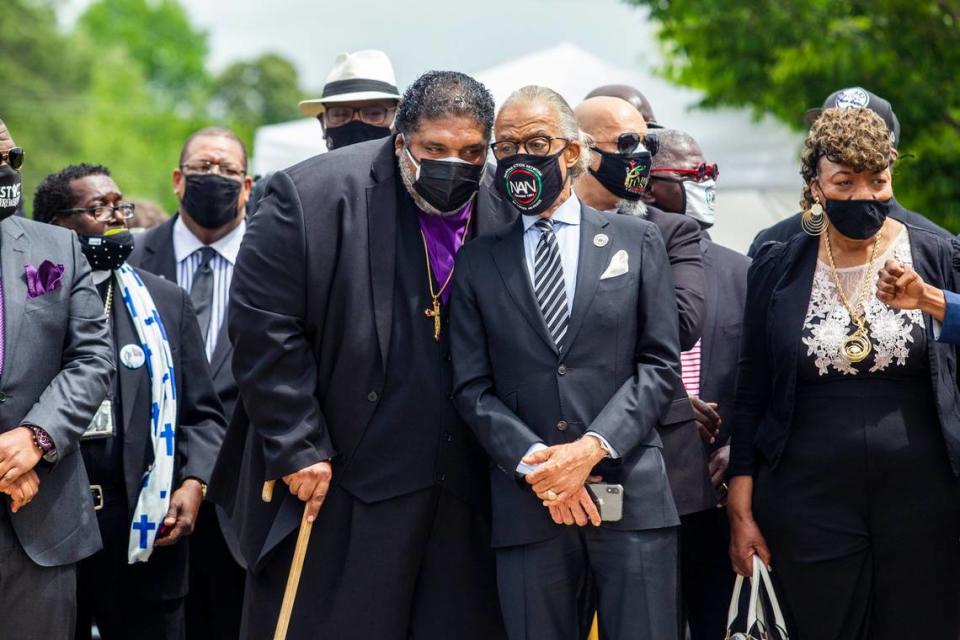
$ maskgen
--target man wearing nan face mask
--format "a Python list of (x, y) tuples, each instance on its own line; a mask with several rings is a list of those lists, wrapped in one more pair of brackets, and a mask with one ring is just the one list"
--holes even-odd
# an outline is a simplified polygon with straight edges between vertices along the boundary
[[(246, 175), (247, 159), (244, 144), (228, 129), (213, 127), (197, 131), (186, 139), (179, 160), (179, 165), (173, 172), (173, 186), (180, 202), (178, 214), (142, 236), (129, 260), (131, 264), (178, 284), (189, 293), (199, 323), (212, 378), (228, 422), (233, 412), (238, 392), (230, 365), (233, 349), (227, 333), (226, 315), (229, 291), (240, 245), (246, 229), (245, 207), (251, 188), (251, 179)], [(233, 639), (237, 637), (243, 597), (243, 570), (236, 535), (229, 527), (225, 514), (217, 511), (211, 502), (205, 501), (201, 508), (191, 541), (190, 586), (186, 607), (187, 637)]]
[[(432, 70), (409, 86), (396, 118), (397, 137), (358, 143), (275, 173), (241, 247), (232, 293), (229, 327), (235, 348), (234, 367), (242, 400), (230, 426), (211, 486), (211, 495), (229, 511), (239, 530), (248, 570), (242, 637), (258, 639), (273, 635), (303, 510), (314, 524), (296, 602), (288, 638), (496, 640), (503, 636), (491, 550), (486, 457), (453, 406), (448, 321), (454, 255), (474, 236), (497, 228), (515, 217), (481, 182), (493, 120), (493, 98), (480, 83), (461, 73)], [(264, 480), (278, 481), (272, 503), (263, 503), (260, 497)]]

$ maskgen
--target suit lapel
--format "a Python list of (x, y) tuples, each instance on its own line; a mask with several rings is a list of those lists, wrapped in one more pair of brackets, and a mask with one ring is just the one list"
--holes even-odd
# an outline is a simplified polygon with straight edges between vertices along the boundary
[(510, 295), (534, 331), (554, 353), (558, 353), (541, 314), (538, 303), (534, 294), (525, 260), (523, 237), (524, 230), (522, 221), (518, 220), (504, 231), (500, 240), (493, 248), (493, 256), (502, 279)]
[(146, 271), (159, 275), (176, 284), (178, 283), (177, 272), (177, 264), (173, 246), (173, 230), (175, 222), (178, 216), (175, 215), (155, 229), (155, 231), (144, 236), (144, 252), (142, 264), (138, 265)]
[[(12, 379), (12, 365), (18, 343), (18, 337), (24, 314), (24, 307), (27, 300), (27, 289), (25, 279), (25, 267), (29, 255), (30, 241), (16, 217), (5, 219), (1, 225), (3, 233), (0, 266), (2, 273), (4, 328), (4, 344), (3, 381)], [(5, 383), (3, 388), (10, 388)], [(54, 255), (48, 259), (56, 259)], [(34, 265), (39, 268), (39, 263)]]
[(519, 214), (516, 209), (501, 200), (498, 194), (493, 191), (492, 186), (485, 184), (479, 190), (477, 198), (476, 236), (482, 235), (500, 229), (517, 218)]
[(217, 336), (214, 351), (210, 363), (210, 369), (211, 377), (215, 378), (220, 370), (228, 360), (228, 356), (231, 351), (228, 333), (228, 325), (227, 318), (223, 318)]
[(602, 246), (597, 246), (594, 242), (595, 236), (608, 226), (608, 222), (598, 213), (586, 206), (582, 206), (580, 229), (579, 254), (578, 270), (573, 310), (567, 335), (563, 342), (563, 354), (568, 353), (583, 323), (596, 292), (602, 274), (609, 262), (611, 249), (614, 243), (612, 237)]
[(714, 268), (714, 256), (710, 249), (709, 243), (704, 237), (700, 242), (706, 280), (706, 291), (705, 308), (706, 312), (703, 327), (703, 341), (701, 346), (700, 381), (702, 390), (706, 373), (709, 369), (712, 360), (713, 348), (717, 340), (717, 318), (719, 301), (717, 297), (719, 288), (717, 274)]
[(134, 505), (140, 488), (147, 434), (143, 427), (145, 423), (142, 419), (134, 420), (138, 416), (149, 416), (149, 411), (144, 410), (138, 411), (138, 407), (142, 409), (150, 402), (149, 393), (149, 380), (146, 364), (134, 370), (124, 366), (119, 357), (120, 352), (124, 346), (132, 344), (137, 345), (141, 344), (121, 296), (116, 293), (117, 282), (114, 276), (114, 292), (112, 308), (114, 331), (114, 343), (118, 358), (116, 368), (117, 387), (122, 405), (121, 415), (123, 423), (123, 463), (128, 497)]
[(396, 239), (398, 207), (395, 163), (393, 151), (393, 139), (384, 145), (371, 171), (376, 183), (366, 188), (366, 207), (370, 272), (375, 321), (383, 371), (386, 372), (391, 333), (396, 262)]

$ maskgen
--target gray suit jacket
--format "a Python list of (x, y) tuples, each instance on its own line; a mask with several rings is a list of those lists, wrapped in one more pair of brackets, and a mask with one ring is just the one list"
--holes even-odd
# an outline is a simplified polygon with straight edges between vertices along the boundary
[[(636, 217), (601, 213), (586, 206), (582, 208), (579, 262), (573, 311), (562, 350), (558, 352), (543, 320), (524, 260), (521, 220), (466, 244), (457, 254), (450, 314), (455, 398), (458, 408), (492, 459), (493, 545), (499, 547), (533, 543), (555, 536), (561, 531), (528, 485), (514, 473), (519, 462), (532, 445), (540, 442), (550, 446), (574, 441), (591, 429), (604, 437), (622, 457), (615, 461), (603, 461), (593, 470), (606, 481), (624, 485), (623, 520), (603, 524), (613, 529), (634, 530), (668, 527), (679, 523), (665, 470), (657, 426), (680, 376), (677, 302), (663, 241), (654, 224)], [(601, 276), (619, 250), (628, 253), (628, 272), (602, 280)], [(599, 234), (606, 235), (607, 242), (594, 243)]]
[[(13, 217), (0, 223), (2, 234), (0, 261), (2, 272), (5, 350), (0, 388), (0, 431), (7, 431), (26, 423), (41, 427), (52, 437), (58, 454), (55, 463), (40, 462), (36, 468), (40, 481), (39, 492), (32, 502), (18, 512), (9, 514), (14, 531), (28, 556), (40, 566), (55, 566), (75, 563), (102, 547), (86, 473), (78, 446), (79, 440), (106, 395), (115, 365), (101, 298), (92, 284), (89, 266), (74, 234), (64, 229)], [(39, 267), (44, 260), (64, 265), (61, 287), (40, 296), (28, 299), (25, 266)]]

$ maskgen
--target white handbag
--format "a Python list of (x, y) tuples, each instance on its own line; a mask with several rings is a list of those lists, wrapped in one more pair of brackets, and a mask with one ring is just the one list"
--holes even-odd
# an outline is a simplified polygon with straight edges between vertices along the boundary
[[(733, 628), (740, 612), (740, 599), (745, 578), (738, 574), (728, 611), (728, 622), (725, 640), (789, 640), (785, 621), (767, 569), (756, 554), (753, 558), (753, 575), (750, 579), (750, 594), (745, 626), (743, 632), (735, 632)], [(768, 625), (766, 608), (761, 597), (761, 585), (774, 619), (772, 628)]]

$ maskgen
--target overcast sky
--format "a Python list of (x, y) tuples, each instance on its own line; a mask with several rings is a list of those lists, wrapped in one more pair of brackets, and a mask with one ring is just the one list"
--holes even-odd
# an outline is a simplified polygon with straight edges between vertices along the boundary
[[(657, 64), (657, 46), (643, 11), (618, 0), (400, 0), (393, 2), (378, 0), (181, 0), (195, 24), (208, 32), (211, 68), (216, 71), (233, 61), (272, 51), (282, 54), (296, 63), (304, 88), (319, 89), (339, 52), (371, 48), (384, 49), (393, 61), (401, 87), (428, 69), (448, 69), (475, 72), (564, 41), (571, 42), (618, 66), (635, 66), (648, 69)], [(68, 0), (62, 16), (68, 22), (88, 5), (90, 0)]]

